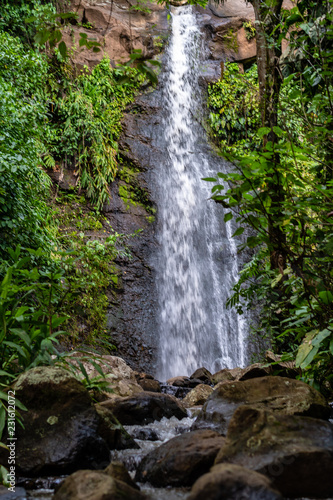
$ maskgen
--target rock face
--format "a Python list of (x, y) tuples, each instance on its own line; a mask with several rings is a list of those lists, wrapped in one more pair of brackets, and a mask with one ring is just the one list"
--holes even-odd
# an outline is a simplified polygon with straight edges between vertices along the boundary
[(230, 422), (226, 441), (219, 453), (215, 463), (227, 462), (243, 466), (266, 475), (272, 480), (273, 485), (287, 497), (298, 497), (327, 498), (333, 494), (333, 424), (314, 418), (277, 414), (270, 411), (243, 406), (238, 408)]
[(208, 474), (206, 474), (199, 478), (194, 485), (187, 500), (217, 500), (221, 499), (236, 500), (244, 499), (249, 500), (282, 500), (281, 494), (273, 488), (270, 480), (263, 475), (240, 466), (232, 464), (220, 464), (213, 467)]
[(200, 430), (181, 435), (172, 439), (146, 455), (139, 466), (136, 476), (136, 480), (140, 482), (147, 481), (156, 486), (187, 486), (192, 485), (199, 476), (207, 472), (213, 464), (217, 454), (224, 442), (224, 438), (215, 432), (207, 430)]
[[(145, 58), (150, 59), (159, 52), (163, 46), (168, 31), (167, 11), (163, 6), (153, 2), (143, 2), (141, 10), (136, 10), (137, 2), (133, 0), (117, 0), (112, 2), (108, 0), (98, 0), (93, 2), (89, 0), (72, 0), (70, 9), (78, 14), (78, 21), (83, 26), (72, 26), (67, 31), (66, 42), (70, 45), (76, 45), (73, 58), (76, 64), (80, 67), (87, 66), (92, 67), (102, 59), (104, 50), (108, 55), (113, 66), (120, 61), (127, 61), (131, 52), (140, 49)], [(95, 53), (90, 50), (78, 48), (79, 33), (86, 33), (89, 38), (93, 38), (103, 46), (101, 52)]]
[(82, 466), (94, 469), (104, 467), (109, 461), (109, 450), (107, 444), (98, 434), (98, 428), (100, 420), (87, 391), (81, 383), (74, 378), (72, 374), (59, 367), (39, 367), (29, 370), (20, 376), (15, 384), (16, 398), (28, 408), (28, 412), (22, 412), (25, 429), (16, 426), (16, 453), (18, 470), (26, 475), (67, 473), (77, 469)]
[(174, 416), (180, 419), (187, 417), (187, 414), (184, 408), (181, 404), (175, 397), (165, 394), (160, 394), (152, 392), (142, 392), (134, 397), (122, 398), (117, 398), (103, 402), (99, 406), (108, 408), (123, 425), (128, 425), (147, 424), (157, 420), (161, 420), (163, 417), (170, 418)]
[(329, 408), (325, 400), (321, 394), (303, 382), (282, 377), (276, 377), (265, 377), (219, 385), (213, 392), (203, 407), (202, 410), (194, 424), (194, 428), (213, 428), (222, 434), (226, 433), (229, 422), (235, 410), (241, 405), (250, 405), (257, 408), (268, 409), (274, 412), (289, 415), (294, 415), (311, 416), (317, 418), (328, 419), (330, 413)]
[(123, 482), (116, 479), (105, 473), (87, 470), (80, 470), (68, 477), (64, 481), (56, 492), (53, 498), (55, 500), (128, 500), (147, 500), (146, 496), (136, 489)]

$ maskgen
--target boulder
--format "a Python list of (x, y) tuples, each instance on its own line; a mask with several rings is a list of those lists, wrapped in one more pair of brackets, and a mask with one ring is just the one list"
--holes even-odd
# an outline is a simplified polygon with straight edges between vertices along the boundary
[(150, 375), (145, 373), (137, 373), (136, 376), (137, 383), (141, 386), (143, 390), (150, 392), (161, 392), (161, 386), (160, 382)]
[(185, 397), (182, 402), (186, 408), (189, 408), (194, 406), (203, 405), (207, 400), (210, 395), (213, 391), (213, 388), (209, 386), (204, 384), (200, 384), (191, 390)]
[(193, 484), (199, 476), (207, 472), (213, 464), (217, 454), (224, 443), (224, 438), (214, 431), (206, 430), (200, 430), (183, 434), (174, 438), (163, 444), (146, 455), (138, 467), (135, 479), (140, 482), (147, 481), (154, 485), (159, 487), (166, 486), (189, 486)]
[(100, 419), (98, 430), (99, 435), (105, 440), (110, 449), (114, 450), (133, 449), (139, 449), (140, 447), (114, 416), (111, 410), (99, 404), (96, 404), (95, 407)]
[(144, 391), (132, 397), (111, 399), (101, 403), (100, 406), (108, 408), (123, 425), (129, 425), (146, 424), (151, 423), (156, 420), (161, 420), (163, 417), (170, 418), (174, 416), (179, 419), (187, 417), (187, 413), (181, 402), (171, 395)]
[(276, 413), (263, 409), (258, 409), (247, 406), (240, 406), (230, 421), (227, 438), (216, 459), (216, 464), (225, 462), (240, 465), (268, 476), (271, 480), (274, 487), (278, 489), (286, 497), (301, 497), (324, 498), (332, 496), (333, 492), (333, 424), (318, 419)]
[[(100, 375), (93, 364), (86, 357), (91, 357), (94, 363), (100, 366), (107, 378), (110, 378), (111, 381), (129, 379), (136, 383), (135, 372), (130, 368), (122, 358), (110, 355), (98, 355), (91, 353), (76, 351), (69, 355), (67, 360), (77, 367), (79, 366), (75, 358), (78, 358), (84, 367), (89, 377), (92, 378)], [(77, 373), (81, 373), (79, 369)]]
[[(16, 429), (16, 448), (17, 470), (21, 475), (54, 474), (69, 473), (83, 466), (94, 469), (105, 467), (109, 461), (109, 449), (105, 441), (99, 436), (98, 431), (100, 420), (87, 390), (71, 373), (59, 367), (49, 366), (30, 369), (19, 377), (14, 387), (17, 399), (28, 408), (28, 412), (22, 412), (24, 423), (24, 430), (17, 424)], [(0, 448), (0, 458), (8, 452)]]
[(211, 468), (210, 472), (199, 478), (193, 486), (190, 495), (187, 500), (217, 500), (221, 499), (236, 500), (244, 499), (249, 500), (282, 500), (282, 496), (277, 490), (273, 489), (271, 482), (266, 476), (237, 465), (231, 464), (219, 464)]
[(214, 384), (223, 383), (228, 383), (237, 380), (242, 372), (242, 370), (244, 369), (236, 367), (238, 368), (230, 369), (223, 369), (213, 375), (212, 378)]
[(118, 481), (120, 481), (137, 490), (140, 490), (139, 486), (134, 482), (129, 473), (122, 462), (111, 462), (109, 466), (104, 470), (104, 473), (110, 476)]
[(191, 378), (184, 376), (178, 376), (167, 380), (167, 384), (175, 387), (186, 388), (193, 388), (202, 383), (202, 381), (198, 379)]
[(105, 473), (101, 472), (86, 470), (79, 470), (65, 479), (53, 496), (53, 500), (140, 500), (147, 500), (146, 496), (136, 489), (123, 482), (116, 479)]
[(114, 395), (123, 397), (127, 397), (136, 395), (144, 390), (141, 385), (140, 385), (135, 381), (131, 379), (124, 379), (120, 380), (110, 381), (110, 387), (113, 392), (111, 393), (103, 391), (103, 400), (114, 397)]
[(238, 377), (237, 380), (243, 381), (255, 378), (263, 377), (267, 376), (271, 374), (271, 367), (265, 364), (261, 363), (255, 363), (245, 368), (240, 372)]
[(190, 376), (190, 379), (200, 380), (202, 382), (200, 383), (208, 384), (212, 384), (212, 374), (204, 367), (202, 367), (198, 369)]
[(294, 415), (311, 416), (316, 418), (329, 419), (330, 409), (324, 398), (320, 393), (308, 385), (300, 381), (276, 376), (269, 376), (243, 381), (238, 381), (226, 384), (218, 385), (216, 389), (212, 392), (193, 425), (193, 429), (204, 428), (211, 428), (218, 431), (222, 434), (226, 433), (229, 422), (235, 410), (242, 405), (250, 405), (257, 408), (268, 409), (274, 412), (289, 415)]

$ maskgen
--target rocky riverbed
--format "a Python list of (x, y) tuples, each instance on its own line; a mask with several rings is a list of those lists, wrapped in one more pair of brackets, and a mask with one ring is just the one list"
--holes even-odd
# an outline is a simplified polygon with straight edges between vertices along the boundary
[[(330, 407), (322, 395), (296, 378), (297, 372), (291, 365), (279, 364), (280, 375), (272, 375), (272, 368), (258, 364), (243, 369), (223, 370), (213, 375), (202, 367), (189, 377), (179, 376), (162, 385), (148, 374), (134, 372), (120, 357), (102, 356), (97, 359), (113, 392), (89, 392), (74, 375), (63, 366), (33, 368), (19, 377), (15, 385), (16, 397), (29, 408), (24, 414), (24, 428), (18, 428), (16, 447), (18, 482), (15, 496), (2, 488), (3, 499), (34, 497), (61, 500), (143, 499), (170, 500), (180, 498), (191, 500), (235, 499), (330, 498), (333, 494), (333, 424), (329, 421)], [(92, 379), (95, 375), (96, 368), (86, 362), (86, 369)], [(7, 458), (5, 450), (1, 450), (1, 463), (6, 464)], [(70, 356), (73, 367), (78, 354)]]

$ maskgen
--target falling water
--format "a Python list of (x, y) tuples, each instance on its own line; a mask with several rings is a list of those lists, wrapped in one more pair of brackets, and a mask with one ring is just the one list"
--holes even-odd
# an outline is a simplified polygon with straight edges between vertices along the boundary
[(164, 82), (165, 133), (168, 155), (166, 165), (159, 177), (160, 191), (159, 195), (160, 249), (158, 264), (158, 286), (160, 341), (158, 376), (162, 380), (178, 375), (189, 375), (201, 365), (213, 371), (226, 367), (243, 366), (246, 361), (246, 322), (238, 317), (234, 311), (224, 307), (232, 285), (237, 280), (238, 268), (236, 244), (231, 237), (233, 230), (230, 224), (224, 225), (222, 207), (209, 200), (211, 186), (200, 178), (213, 175), (225, 169), (224, 162), (209, 151), (203, 130), (197, 122), (196, 117), (200, 108), (198, 83), (200, 34), (192, 7), (187, 6), (174, 9), (172, 15), (172, 32), (167, 54), (167, 64)]

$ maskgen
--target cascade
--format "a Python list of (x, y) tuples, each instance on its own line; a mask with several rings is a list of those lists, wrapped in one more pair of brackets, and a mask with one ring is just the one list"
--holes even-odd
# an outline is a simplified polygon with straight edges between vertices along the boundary
[(167, 149), (167, 159), (159, 178), (158, 211), (160, 224), (159, 237), (160, 246), (157, 269), (157, 286), (159, 310), (159, 356), (157, 374), (160, 381), (178, 375), (189, 375), (201, 365), (213, 372), (226, 367), (244, 366), (246, 362), (246, 321), (233, 310), (226, 309), (225, 303), (233, 284), (237, 279), (239, 265), (235, 241), (231, 237), (235, 228), (232, 223), (224, 224), (222, 207), (209, 200), (211, 186), (201, 178), (212, 176), (228, 167), (222, 159), (213, 154), (207, 143), (205, 132), (196, 119), (200, 109), (199, 88), (200, 44), (201, 40), (195, 14), (191, 6), (172, 8), (172, 32), (166, 55), (166, 65), (162, 106), (165, 110), (164, 126)]

